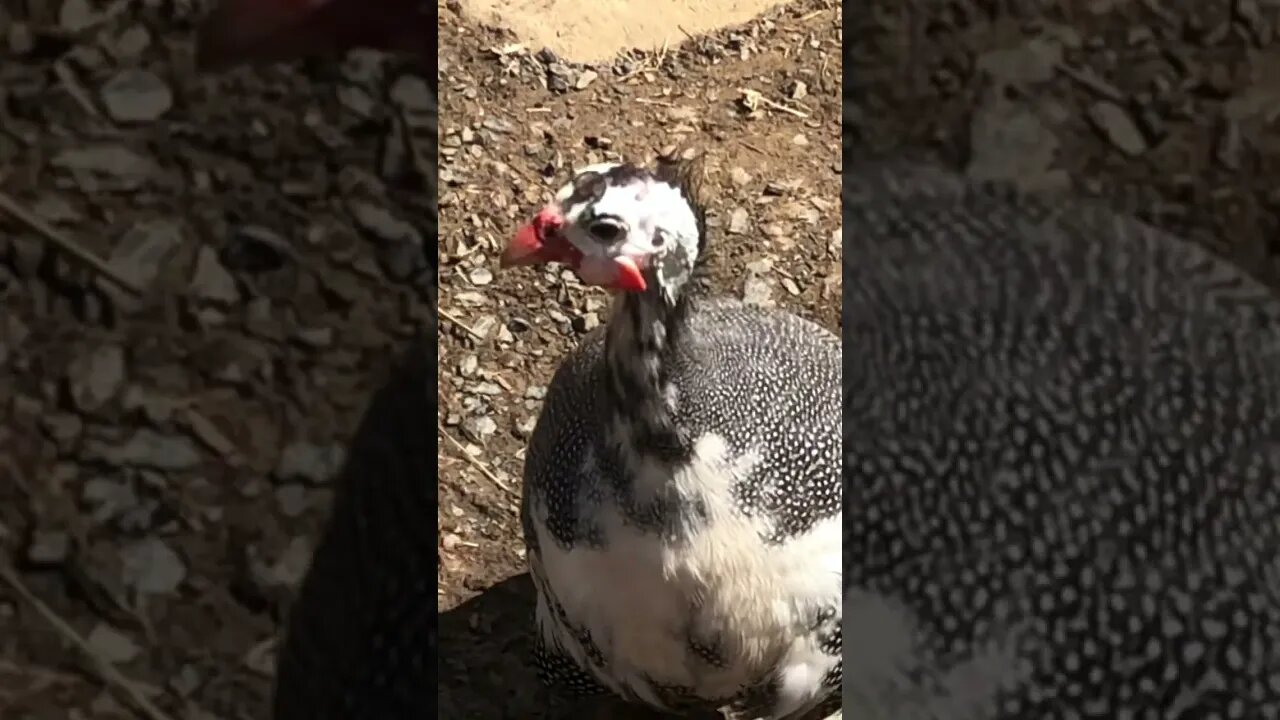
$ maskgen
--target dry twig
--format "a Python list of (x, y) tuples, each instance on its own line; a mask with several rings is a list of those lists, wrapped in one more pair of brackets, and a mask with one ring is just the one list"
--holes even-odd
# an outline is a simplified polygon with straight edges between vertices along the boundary
[(134, 682), (124, 676), (110, 663), (97, 654), (84, 638), (65, 620), (35, 595), (10, 566), (0, 566), (0, 578), (16, 592), (42, 616), (58, 634), (75, 646), (90, 660), (100, 680), (126, 697), (149, 720), (174, 720), (161, 710), (142, 693)]
[(450, 434), (446, 430), (442, 425), (438, 423), (438, 431), (442, 435), (459, 451), (464, 459), (483, 474), (502, 490), (510, 494), (514, 492), (511, 488), (483, 463), (469, 454), (464, 446)]
[(142, 289), (130, 279), (122, 275), (100, 258), (81, 246), (69, 237), (63, 234), (17, 203), (12, 197), (0, 192), (0, 209), (42, 235), (60, 249), (117, 285), (135, 295), (142, 295)]

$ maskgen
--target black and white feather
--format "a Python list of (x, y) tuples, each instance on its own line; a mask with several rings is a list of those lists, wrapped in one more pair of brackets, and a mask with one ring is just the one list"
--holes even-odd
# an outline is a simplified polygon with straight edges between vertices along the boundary
[(793, 315), (703, 296), (695, 277), (707, 247), (701, 211), (688, 178), (665, 167), (652, 171), (624, 164), (588, 167), (556, 196), (568, 224), (563, 232), (589, 256), (602, 238), (589, 236), (598, 217), (611, 218), (621, 229), (604, 233), (612, 246), (641, 247), (647, 254), (645, 291), (619, 294), (610, 321), (572, 353), (555, 374), (528, 451), (524, 474), (523, 522), (537, 594), (537, 660), (548, 681), (582, 693), (609, 692), (664, 710), (719, 709), (732, 718), (782, 720), (837, 701), (841, 677), (841, 617), (840, 340), (825, 329)]
[(844, 339), (845, 417), (847, 630), (846, 706), (852, 716), (901, 720), (1021, 720), (1027, 718), (1280, 718), (1280, 299), (1243, 272), (1168, 234), (1094, 206), (1023, 197), (976, 187), (927, 167), (883, 163), (861, 167), (845, 178)]

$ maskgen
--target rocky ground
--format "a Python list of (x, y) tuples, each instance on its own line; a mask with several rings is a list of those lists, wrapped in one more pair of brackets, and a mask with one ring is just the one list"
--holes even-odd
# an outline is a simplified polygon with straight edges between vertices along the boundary
[[(160, 718), (137, 709), (144, 704), (188, 720), (264, 718), (279, 623), (328, 510), (333, 474), (370, 395), (424, 318), (428, 275), (418, 226), (427, 200), (421, 195), (422, 110), (429, 106), (423, 78), (379, 57), (356, 53), (344, 61), (203, 77), (192, 72), (191, 36), (202, 2), (0, 1), (0, 579), (0, 718)], [(91, 271), (60, 243), (102, 259), (103, 268)]]
[(510, 234), (584, 163), (622, 158), (641, 162), (690, 149), (707, 154), (706, 192), (715, 253), (712, 275), (717, 291), (788, 308), (837, 330), (839, 317), (840, 21), (838, 3), (806, 0), (766, 14), (754, 21), (654, 53), (629, 53), (610, 63), (580, 66), (537, 48), (523, 48), (517, 37), (478, 28), (444, 10), (440, 57), (441, 121), (440, 205), (441, 225), (439, 396), (441, 421), (440, 504), (441, 715), (445, 717), (541, 718), (545, 708), (524, 653), (531, 613), (518, 513), (523, 450), (555, 366), (581, 336), (608, 318), (608, 295), (584, 287), (560, 267), (498, 271), (495, 261)]

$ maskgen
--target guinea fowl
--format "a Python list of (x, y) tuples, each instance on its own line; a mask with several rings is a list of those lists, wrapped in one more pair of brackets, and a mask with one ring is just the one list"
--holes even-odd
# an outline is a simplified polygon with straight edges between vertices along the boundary
[(851, 635), (845, 705), (853, 717), (935, 720), (1020, 720), (1026, 718), (1278, 718), (1280, 712), (1280, 302), (1269, 289), (1194, 245), (1094, 205), (1041, 199), (973, 184), (929, 167), (884, 161), (861, 164), (844, 178), (844, 346), (844, 419), (847, 622)]
[[(436, 709), (436, 611), (430, 584), (435, 564), (435, 530), (428, 519), (436, 516), (437, 458), (429, 429), (437, 420), (435, 349), (437, 344), (436, 301), (437, 226), (435, 176), (422, 177), (430, 208), (420, 221), (429, 269), (417, 287), (430, 309), (425, 327), (387, 383), (375, 394), (351, 443), (337, 485), (332, 511), (290, 614), (278, 660), (272, 712), (275, 720), (393, 720), (433, 717)], [(358, 46), (410, 54), (422, 59), (434, 56), (431, 23), (423, 2), (387, 0), (375, 3), (346, 0), (298, 2), (294, 0), (226, 0), (213, 11), (198, 36), (197, 58), (203, 68), (222, 69), (243, 63), (270, 63), (313, 55), (332, 55)], [(434, 97), (437, 76), (431, 72), (426, 78)], [(423, 143), (434, 153), (436, 143)]]
[(585, 167), (512, 239), (501, 261), (508, 266), (558, 261), (573, 269), (585, 283), (618, 291), (610, 322), (584, 339), (554, 374), (526, 455), (522, 516), (531, 572), (537, 592), (535, 659), (545, 681), (572, 694), (614, 694), (636, 703), (670, 711), (721, 711), (730, 718), (796, 718), (838, 705), (841, 674), (841, 503), (839, 410), (840, 342), (831, 332), (797, 316), (706, 296), (699, 281), (708, 238), (691, 165), (661, 162), (654, 171), (625, 163)]

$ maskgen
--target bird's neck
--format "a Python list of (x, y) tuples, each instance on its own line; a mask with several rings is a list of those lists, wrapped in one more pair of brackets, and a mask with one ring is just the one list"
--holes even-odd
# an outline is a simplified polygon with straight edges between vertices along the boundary
[(674, 459), (683, 455), (688, 442), (678, 430), (674, 414), (675, 397), (670, 376), (670, 348), (680, 339), (689, 301), (649, 278), (649, 286), (645, 291), (623, 293), (618, 296), (606, 330), (605, 359), (609, 405), (618, 431), (626, 435), (618, 440), (636, 452), (661, 459)]

